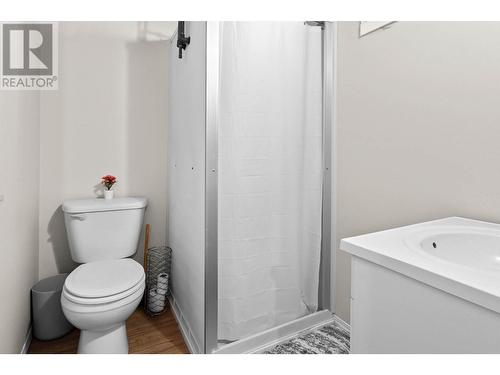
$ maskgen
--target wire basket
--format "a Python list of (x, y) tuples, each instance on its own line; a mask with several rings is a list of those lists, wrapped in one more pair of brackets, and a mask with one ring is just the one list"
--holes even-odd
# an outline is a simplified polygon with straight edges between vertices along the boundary
[(166, 311), (168, 304), (168, 298), (170, 294), (169, 283), (171, 272), (172, 249), (168, 247), (162, 246), (148, 249), (147, 254), (146, 286), (144, 307), (147, 313), (151, 315), (158, 315)]

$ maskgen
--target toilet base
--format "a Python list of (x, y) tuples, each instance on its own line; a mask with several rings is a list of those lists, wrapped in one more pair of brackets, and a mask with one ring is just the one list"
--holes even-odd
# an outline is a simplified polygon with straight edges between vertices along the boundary
[(128, 354), (128, 342), (125, 322), (108, 330), (98, 331), (81, 330), (78, 347), (78, 354)]

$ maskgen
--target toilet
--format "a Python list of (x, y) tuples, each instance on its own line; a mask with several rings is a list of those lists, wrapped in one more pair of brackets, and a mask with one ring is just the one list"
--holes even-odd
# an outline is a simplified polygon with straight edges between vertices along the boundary
[(142, 227), (144, 213), (148, 201), (142, 197), (125, 197), (107, 200), (103, 199), (82, 199), (65, 201), (62, 206), (71, 256), (74, 261), (81, 264), (66, 278), (61, 297), (62, 310), (66, 317), (73, 325), (81, 330), (77, 353), (128, 353), (128, 342), (125, 322), (135, 310), (141, 301), (145, 287), (145, 274), (142, 266), (132, 259), (128, 258), (136, 252)]

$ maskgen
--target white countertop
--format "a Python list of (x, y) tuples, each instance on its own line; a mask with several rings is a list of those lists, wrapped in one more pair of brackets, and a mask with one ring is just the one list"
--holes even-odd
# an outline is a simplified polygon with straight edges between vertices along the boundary
[[(387, 268), (424, 283), (479, 305), (500, 313), (500, 272), (487, 271), (450, 262), (428, 255), (412, 246), (422, 233), (435, 234), (446, 232), (476, 232), (492, 234), (500, 237), (500, 225), (481, 221), (456, 217), (451, 217), (438, 220), (347, 238), (341, 240), (340, 249), (350, 254)], [(474, 248), (471, 248), (471, 256), (474, 257)]]

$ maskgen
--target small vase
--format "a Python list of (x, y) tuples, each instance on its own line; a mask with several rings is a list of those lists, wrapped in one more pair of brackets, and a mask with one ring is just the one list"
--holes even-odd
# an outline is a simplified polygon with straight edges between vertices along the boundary
[(104, 198), (107, 200), (113, 199), (114, 197), (114, 190), (104, 190)]

